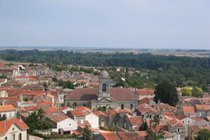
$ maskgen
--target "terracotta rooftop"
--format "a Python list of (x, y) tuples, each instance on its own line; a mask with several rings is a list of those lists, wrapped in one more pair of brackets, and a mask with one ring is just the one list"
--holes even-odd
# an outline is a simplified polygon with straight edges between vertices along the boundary
[(191, 119), (197, 122), (201, 122), (201, 121), (209, 123), (207, 121), (200, 117), (191, 117)]
[[(68, 95), (66, 96), (66, 100), (70, 100), (77, 101), (83, 100), (88, 101), (93, 100), (97, 100), (98, 92), (98, 88), (77, 88)], [(137, 100), (136, 96), (134, 94), (130, 93), (129, 89), (125, 88), (112, 88), (111, 87), (110, 92), (111, 99), (115, 101), (115, 100), (120, 101), (130, 101)]]
[(45, 94), (45, 92), (43, 91), (27, 90), (20, 90), (12, 89), (8, 89), (6, 90), (10, 97), (11, 96), (15, 96), (16, 94), (16, 96), (21, 94), (25, 95), (36, 96), (41, 94)]
[(133, 125), (141, 125), (143, 122), (142, 118), (139, 116), (134, 116), (136, 117), (132, 116), (128, 116), (128, 118), (129, 122)]
[(116, 133), (112, 132), (105, 132), (101, 133), (101, 135), (102, 136), (104, 140), (120, 140), (118, 136), (117, 137)]
[(26, 107), (25, 110), (30, 111), (38, 111), (40, 109), (36, 106), (28, 106), (30, 107)]
[(63, 113), (55, 114), (54, 115), (50, 113), (49, 114), (45, 114), (46, 117), (52, 121), (57, 123), (62, 121), (68, 118), (70, 119), (72, 118), (70, 118), (64, 114)]
[(70, 112), (73, 116), (78, 117), (83, 117), (93, 112), (92, 111), (92, 110), (86, 107), (82, 106), (81, 106), (79, 107), (78, 107), (74, 110), (70, 110)]
[(141, 136), (141, 133), (133, 132), (118, 132), (118, 136), (120, 137), (120, 140), (144, 140), (144, 137)]
[(98, 116), (109, 116), (105, 113), (107, 112), (98, 111), (93, 112)]
[(137, 92), (139, 95), (154, 95), (154, 90), (152, 89), (138, 89)]
[(178, 126), (176, 127), (182, 127), (183, 125), (183, 123), (179, 120), (175, 118), (171, 120), (167, 123), (171, 126), (174, 127)]
[(7, 112), (11, 111), (15, 111), (17, 110), (13, 107), (15, 106), (9, 105), (0, 105), (0, 112)]
[(183, 106), (183, 112), (186, 113), (195, 113), (195, 108), (192, 106)]
[(3, 120), (5, 121), (0, 121), (0, 135), (4, 135), (14, 123), (16, 125), (22, 130), (24, 130), (28, 129), (28, 127), (23, 121), (16, 118), (12, 118), (14, 119)]
[(210, 110), (210, 106), (205, 104), (201, 104), (203, 105), (195, 105), (196, 110)]

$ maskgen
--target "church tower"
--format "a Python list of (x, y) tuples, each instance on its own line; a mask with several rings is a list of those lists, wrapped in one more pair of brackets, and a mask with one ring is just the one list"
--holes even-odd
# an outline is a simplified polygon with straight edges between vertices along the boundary
[(110, 78), (108, 72), (104, 70), (104, 71), (101, 72), (99, 78), (99, 86), (98, 90), (99, 88), (98, 100), (105, 99), (106, 99), (110, 100)]

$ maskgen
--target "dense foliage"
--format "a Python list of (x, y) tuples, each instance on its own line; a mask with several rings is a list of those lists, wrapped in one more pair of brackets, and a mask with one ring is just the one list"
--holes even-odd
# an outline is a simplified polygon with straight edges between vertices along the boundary
[(209, 140), (210, 138), (210, 131), (206, 129), (201, 129), (203, 130), (200, 130), (196, 139), (197, 140)]
[(91, 132), (90, 128), (86, 126), (82, 131), (82, 139), (85, 140), (91, 140), (92, 139), (91, 136)]
[[(51, 65), (54, 69), (59, 70), (65, 70), (67, 64), (75, 65), (94, 66), (115, 66), (132, 67), (141, 70), (149, 70), (149, 78), (145, 77), (149, 82), (149, 84), (156, 84), (160, 82), (160, 80), (166, 78), (173, 82), (174, 85), (179, 86), (197, 86), (201, 87), (205, 90), (207, 90), (207, 87), (210, 82), (210, 58), (202, 58), (184, 57), (168, 56), (152, 55), (148, 53), (146, 54), (121, 53), (108, 54), (96, 53), (77, 53), (66, 51), (50, 51), (28, 50), (23, 51), (9, 50), (2, 50), (0, 53), (0, 59), (11, 61), (18, 61), (34, 63), (47, 63)], [(131, 80), (119, 83), (120, 84), (136, 85), (136, 83), (140, 85), (146, 81), (136, 78), (130, 77)], [(61, 65), (63, 67), (56, 67), (57, 64)]]
[(175, 106), (177, 104), (178, 100), (178, 95), (176, 89), (173, 84), (172, 84), (166, 80), (163, 81), (159, 84), (156, 86), (155, 91), (155, 96), (154, 98), (155, 102), (159, 102), (158, 101), (169, 104), (170, 105)]
[(30, 130), (31, 133), (33, 130), (41, 130), (48, 129), (52, 127), (50, 122), (48, 120), (44, 119), (44, 110), (40, 108), (38, 111), (39, 112), (34, 112), (27, 117), (25, 121), (25, 123), (29, 126)]

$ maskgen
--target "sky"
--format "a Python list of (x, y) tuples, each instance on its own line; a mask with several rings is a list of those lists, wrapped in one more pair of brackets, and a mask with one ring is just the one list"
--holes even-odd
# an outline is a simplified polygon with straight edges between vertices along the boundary
[(173, 48), (186, 49), (210, 49), (210, 0), (0, 0), (0, 47), (11, 46), (26, 47), (30, 46), (49, 47), (86, 47), (109, 48)]

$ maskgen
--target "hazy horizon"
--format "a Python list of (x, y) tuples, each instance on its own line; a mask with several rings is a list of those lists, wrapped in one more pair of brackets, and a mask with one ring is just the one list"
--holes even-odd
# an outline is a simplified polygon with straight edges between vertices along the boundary
[(0, 0), (0, 48), (7, 47), (46, 47), (54, 48), (58, 47), (83, 48), (101, 48), (148, 49), (210, 49), (210, 0), (184, 0), (186, 1), (178, 0), (174, 1), (160, 0), (153, 1), (149, 0), (108, 0), (104, 1), (92, 0), (38, 0), (34, 1), (24, 0)]

